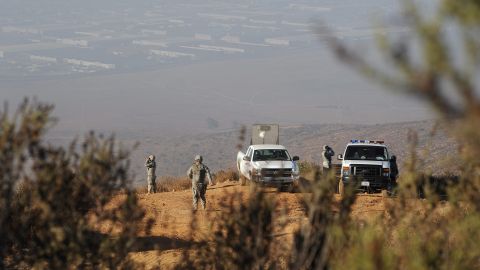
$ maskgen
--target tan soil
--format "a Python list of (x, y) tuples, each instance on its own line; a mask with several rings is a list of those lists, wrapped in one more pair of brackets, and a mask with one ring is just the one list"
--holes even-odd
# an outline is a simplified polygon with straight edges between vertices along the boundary
[[(226, 202), (229, 195), (235, 192), (241, 192), (244, 201), (248, 199), (250, 187), (240, 185), (236, 182), (229, 181), (207, 188), (207, 210), (200, 210), (196, 212), (192, 212), (191, 190), (150, 194), (139, 194), (139, 203), (146, 211), (145, 225), (148, 218), (153, 218), (154, 222), (151, 232), (147, 235), (145, 231), (139, 232), (140, 247), (131, 253), (132, 260), (146, 264), (147, 268), (159, 267), (163, 269), (172, 269), (181, 259), (182, 250), (188, 249), (189, 238), (197, 240), (204, 238), (209, 231), (210, 222), (222, 211), (222, 202)], [(277, 237), (286, 237), (291, 240), (294, 231), (298, 229), (301, 223), (305, 221), (305, 211), (301, 203), (302, 196), (308, 196), (308, 193), (278, 193), (273, 189), (263, 189), (270, 196), (276, 196), (278, 204), (278, 212), (288, 208), (288, 216), (286, 226), (274, 232)], [(361, 221), (367, 221), (376, 217), (383, 212), (385, 208), (384, 204), (386, 199), (376, 194), (372, 195), (360, 194), (353, 207), (352, 217)], [(196, 218), (196, 232), (191, 234), (191, 222), (194, 214)], [(120, 200), (122, 198), (115, 198), (113, 203)], [(337, 194), (335, 199), (339, 200)]]

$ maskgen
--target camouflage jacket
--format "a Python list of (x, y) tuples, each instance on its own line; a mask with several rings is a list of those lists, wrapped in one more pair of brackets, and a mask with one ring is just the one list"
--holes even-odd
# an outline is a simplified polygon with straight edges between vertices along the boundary
[(199, 183), (212, 184), (213, 184), (213, 181), (208, 167), (202, 164), (194, 164), (188, 169), (187, 174), (187, 175), (192, 181), (192, 185), (195, 185)]
[(147, 169), (147, 174), (150, 175), (155, 175), (156, 166), (156, 162), (153, 160), (148, 159), (145, 164), (145, 166)]

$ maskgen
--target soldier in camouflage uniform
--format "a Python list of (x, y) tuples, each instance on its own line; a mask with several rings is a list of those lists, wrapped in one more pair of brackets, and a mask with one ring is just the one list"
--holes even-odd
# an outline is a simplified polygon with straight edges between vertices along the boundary
[(193, 204), (193, 209), (197, 211), (198, 198), (200, 198), (203, 209), (207, 208), (206, 207), (206, 198), (205, 196), (208, 184), (214, 185), (210, 172), (209, 168), (202, 163), (203, 159), (199, 154), (195, 158), (194, 164), (189, 168), (187, 172), (187, 176), (192, 180)]
[(153, 155), (151, 155), (146, 159), (145, 166), (147, 169), (147, 182), (148, 188), (147, 192), (148, 194), (157, 192), (156, 191), (156, 182), (155, 184), (156, 177), (155, 173), (156, 167), (155, 156)]

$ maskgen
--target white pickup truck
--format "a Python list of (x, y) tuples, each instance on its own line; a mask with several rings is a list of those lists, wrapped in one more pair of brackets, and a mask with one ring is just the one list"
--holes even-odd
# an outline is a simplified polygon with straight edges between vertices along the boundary
[(250, 145), (245, 154), (240, 150), (237, 155), (237, 168), (239, 172), (242, 183), (243, 184), (248, 181), (260, 184), (266, 186), (271, 186), (279, 188), (279, 190), (291, 190), (295, 181), (299, 180), (299, 168), (296, 161), (299, 160), (298, 156), (291, 157), (286, 148), (282, 145), (268, 144)]

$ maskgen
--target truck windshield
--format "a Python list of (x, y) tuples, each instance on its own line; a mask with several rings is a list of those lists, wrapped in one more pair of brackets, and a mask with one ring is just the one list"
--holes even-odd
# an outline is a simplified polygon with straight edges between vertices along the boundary
[(260, 150), (255, 150), (253, 156), (253, 161), (264, 161), (279, 160), (286, 161), (291, 160), (291, 159), (287, 151), (282, 149), (262, 149)]
[(388, 160), (388, 153), (385, 147), (379, 146), (349, 146), (346, 150), (344, 159), (349, 160), (374, 160), (383, 161)]

